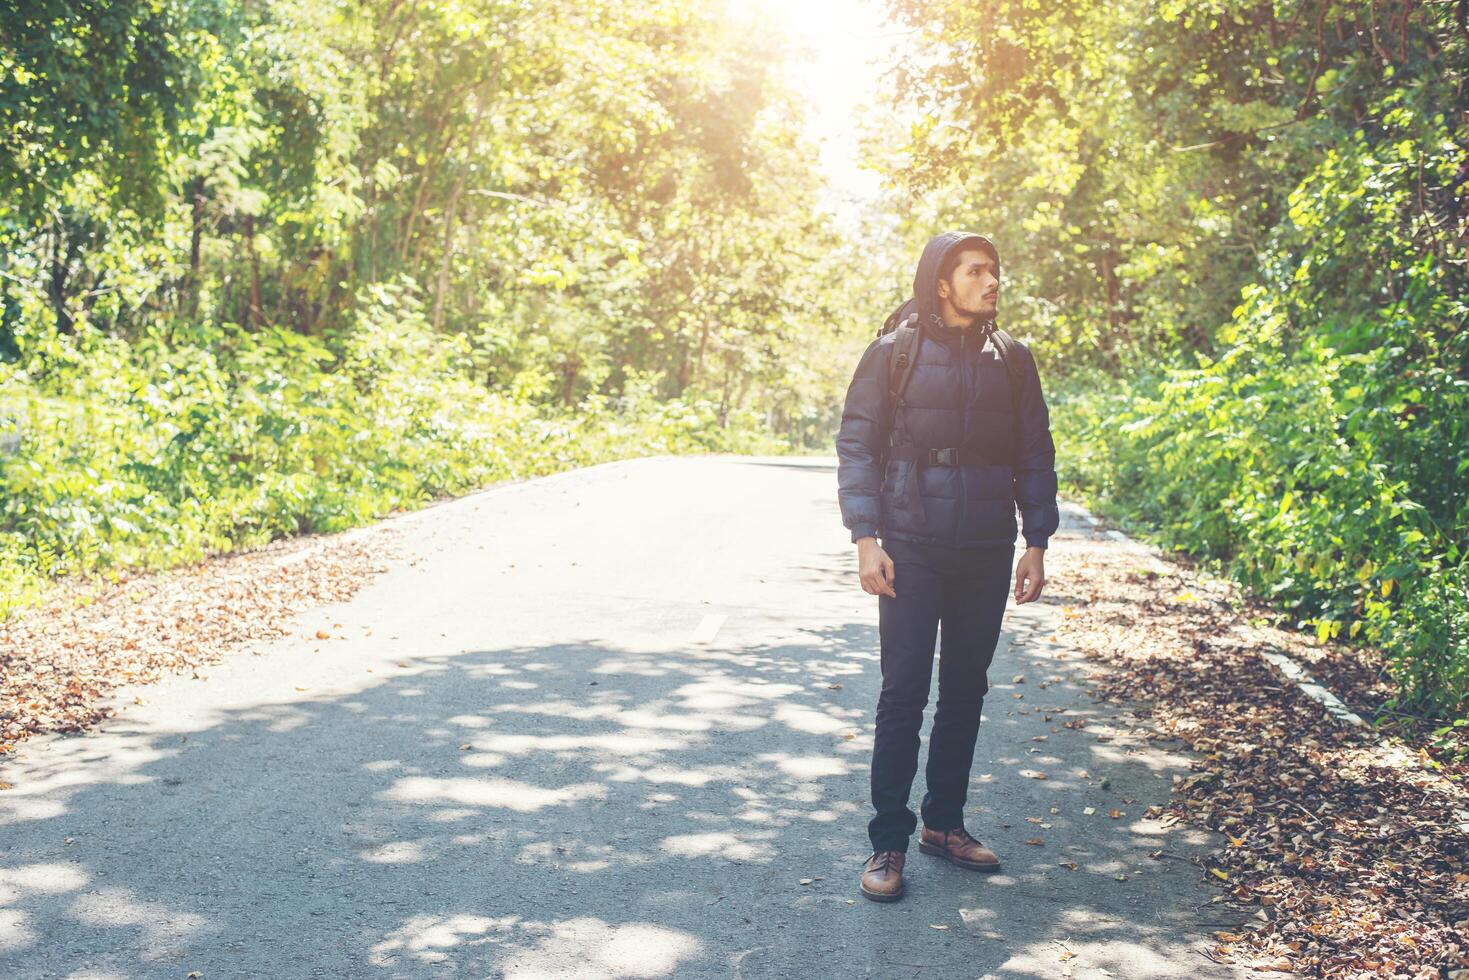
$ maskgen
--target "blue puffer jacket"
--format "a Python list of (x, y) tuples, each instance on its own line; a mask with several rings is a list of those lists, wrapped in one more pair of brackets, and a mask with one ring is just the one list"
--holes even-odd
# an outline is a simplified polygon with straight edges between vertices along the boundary
[(838, 456), (838, 498), (843, 522), (855, 541), (867, 535), (960, 547), (1013, 544), (1017, 533), (1016, 506), (1021, 510), (1025, 545), (1044, 548), (1059, 526), (1054, 445), (1034, 358), (1017, 340), (1023, 382), (1014, 408), (1009, 374), (986, 329), (948, 327), (937, 313), (936, 279), (945, 254), (955, 248), (980, 244), (994, 251), (989, 240), (962, 233), (947, 233), (931, 240), (922, 254), (913, 286), (922, 338), (894, 428), (899, 436), (895, 441), (926, 449), (965, 448), (979, 452), (983, 465), (935, 465), (913, 460), (889, 460), (881, 472), (878, 463), (889, 437), (888, 368), (896, 331), (874, 340), (863, 354), (848, 389), (836, 448)]

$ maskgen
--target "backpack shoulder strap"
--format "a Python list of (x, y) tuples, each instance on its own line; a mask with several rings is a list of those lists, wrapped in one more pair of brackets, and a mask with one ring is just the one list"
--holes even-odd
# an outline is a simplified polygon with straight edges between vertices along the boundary
[(917, 326), (917, 313), (912, 313), (902, 322), (893, 328), (896, 335), (892, 354), (889, 363), (889, 407), (895, 413), (915, 366), (918, 346), (921, 340), (921, 332)]
[(1011, 383), (1012, 408), (1018, 413), (1018, 401), (1024, 378), (1022, 358), (1017, 348), (1014, 338), (1001, 328), (996, 327), (991, 335), (999, 355), (1007, 370)]

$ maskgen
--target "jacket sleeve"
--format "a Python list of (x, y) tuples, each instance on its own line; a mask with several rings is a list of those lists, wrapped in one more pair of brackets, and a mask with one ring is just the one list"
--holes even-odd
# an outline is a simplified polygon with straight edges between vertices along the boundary
[(892, 344), (882, 345), (879, 338), (870, 344), (862, 356), (847, 390), (840, 428), (836, 439), (838, 488), (838, 499), (843, 523), (851, 532), (851, 541), (878, 534), (881, 515), (880, 493), (883, 476), (880, 467), (880, 458), (887, 436), (885, 429), (889, 415), (888, 396), (888, 365)]
[(1059, 512), (1057, 502), (1057, 476), (1054, 468), (1055, 448), (1049, 425), (1048, 408), (1044, 399), (1033, 354), (1023, 345), (1018, 345), (1023, 352), (1023, 380), (1019, 395), (1013, 472), (1014, 496), (1022, 518), (1022, 535), (1028, 547), (1047, 547), (1049, 538), (1059, 528)]

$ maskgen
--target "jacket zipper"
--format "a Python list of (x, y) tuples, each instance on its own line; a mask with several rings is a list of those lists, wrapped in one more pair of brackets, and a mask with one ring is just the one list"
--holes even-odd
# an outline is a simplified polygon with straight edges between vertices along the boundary
[[(967, 342), (968, 328), (961, 332), (961, 354), (960, 358), (961, 378), (961, 438), (956, 451), (958, 455), (967, 443), (968, 376)], [(964, 466), (961, 459), (955, 459), (960, 478), (960, 489), (958, 515), (958, 526), (955, 531), (955, 542), (959, 543), (962, 539), (965, 527), (965, 514), (967, 499), (967, 490), (965, 483)]]

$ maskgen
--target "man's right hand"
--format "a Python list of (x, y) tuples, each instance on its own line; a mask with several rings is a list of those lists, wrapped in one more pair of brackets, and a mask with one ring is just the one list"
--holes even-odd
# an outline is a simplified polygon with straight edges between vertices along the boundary
[(869, 594), (896, 596), (893, 586), (895, 579), (895, 569), (892, 561), (888, 555), (879, 545), (875, 537), (864, 537), (857, 540), (858, 550), (859, 576), (863, 590)]

